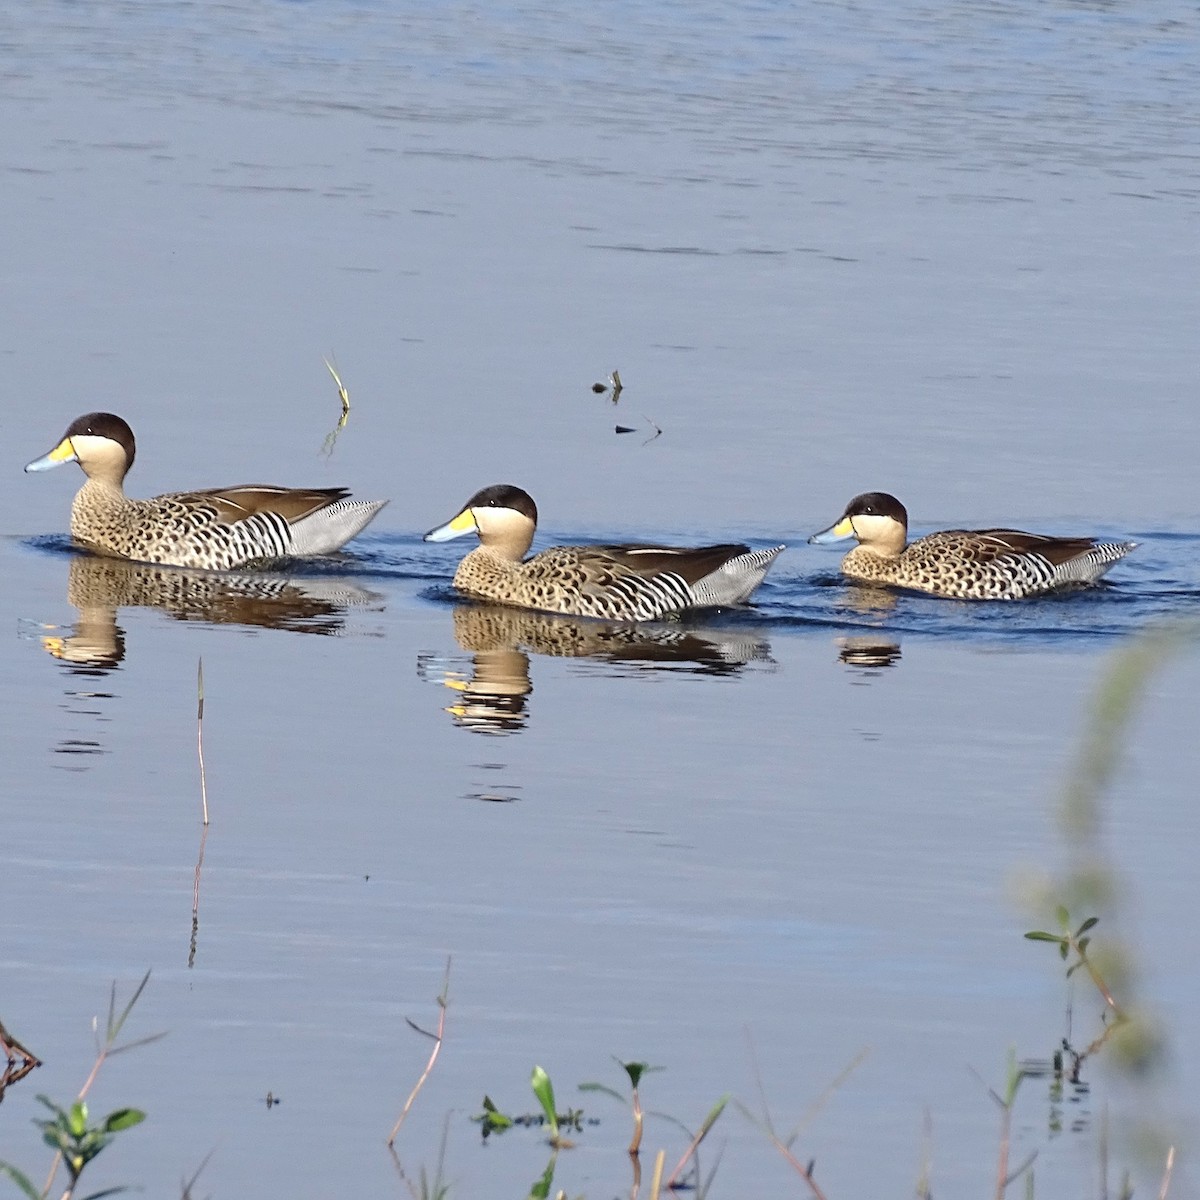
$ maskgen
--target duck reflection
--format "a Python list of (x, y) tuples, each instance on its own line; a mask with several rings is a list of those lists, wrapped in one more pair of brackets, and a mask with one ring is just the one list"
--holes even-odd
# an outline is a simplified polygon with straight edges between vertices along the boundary
[(378, 605), (382, 598), (343, 579), (260, 573), (219, 573), (139, 563), (90, 555), (73, 555), (68, 571), (67, 600), (80, 614), (70, 633), (40, 639), (48, 653), (81, 673), (103, 674), (117, 667), (125, 656), (125, 632), (117, 623), (118, 609), (125, 607), (154, 607), (179, 620), (269, 628), (316, 634), (334, 634), (344, 629), (346, 608)]
[(675, 623), (644, 625), (584, 619), (484, 604), (461, 604), (453, 612), (454, 635), (460, 647), (472, 653), (472, 673), (468, 680), (446, 673), (440, 681), (460, 694), (447, 710), (459, 725), (476, 731), (502, 734), (520, 731), (527, 724), (527, 700), (533, 689), (530, 674), (530, 655), (587, 659), (633, 670), (680, 669), (711, 675), (734, 675), (752, 662), (772, 662), (767, 642), (753, 630), (725, 630)]
[(845, 588), (839, 607), (857, 617), (876, 618), (884, 618), (892, 614), (897, 607), (899, 594), (887, 588), (856, 583)]
[(902, 653), (899, 641), (881, 633), (870, 633), (835, 638), (835, 643), (840, 661), (848, 666), (870, 669), (876, 669), (895, 666), (901, 659)]

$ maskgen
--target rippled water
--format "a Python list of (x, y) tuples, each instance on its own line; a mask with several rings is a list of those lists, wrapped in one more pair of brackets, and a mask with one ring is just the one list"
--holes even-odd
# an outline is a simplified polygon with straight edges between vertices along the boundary
[[(996, 1111), (968, 1067), (998, 1086), (1007, 1050), (1044, 1058), (1063, 1036), (1065, 1000), (1053, 954), (1028, 943), (1014, 880), (1064, 861), (1053, 805), (1100, 672), (1132, 632), (1197, 611), (1196, 505), (1200, 18), (1185, 4), (643, 5), (596, 9), (312, 3), (11, 5), (0, 14), (4, 271), (0, 605), (11, 633), (0, 653), (0, 1020), (47, 1061), (0, 1105), (0, 1154), (40, 1179), (34, 1093), (73, 1096), (91, 1066), (90, 1015), (152, 968), (131, 1032), (170, 1036), (104, 1066), (93, 1107), (140, 1104), (151, 1118), (103, 1153), (92, 1180), (171, 1195), (209, 1152), (201, 1194), (405, 1192), (381, 1143), (427, 1059), (439, 988), (452, 957), (446, 1045), (396, 1145), (409, 1175), (435, 1167), (445, 1119), (451, 1195), (527, 1195), (549, 1152), (526, 1130), (480, 1145), (470, 1117), (486, 1093), (508, 1112), (531, 1111), (530, 1067), (549, 1069), (561, 1099), (599, 1117), (558, 1160), (554, 1186), (591, 1197), (625, 1192), (627, 1113), (578, 1082), (622, 1083), (610, 1054), (665, 1066), (644, 1083), (646, 1107), (694, 1127), (723, 1092), (758, 1109), (755, 1055), (777, 1124), (790, 1128), (865, 1046), (871, 1053), (805, 1128), (797, 1148), (830, 1196), (891, 1194), (917, 1179), (930, 1114), (934, 1194), (983, 1192), (995, 1171)], [(352, 488), (393, 502), (347, 553), (285, 573), (224, 577), (99, 561), (68, 550), (69, 473), (20, 475), (80, 411), (116, 409), (140, 439), (132, 494), (255, 480)], [(636, 630), (461, 604), (448, 585), (460, 549), (419, 540), (479, 486), (508, 478), (532, 491), (544, 518), (538, 544), (630, 538), (789, 544), (750, 609)], [(1160, 1111), (1185, 1121), (1199, 1107), (1191, 939), (1195, 661), (1184, 651), (1151, 684), (1105, 826), (1125, 888), (1121, 910), (1173, 1049)], [(917, 532), (979, 524), (1138, 540), (1100, 588), (1026, 603), (977, 605), (855, 588), (837, 575), (838, 549), (805, 545), (857, 492), (881, 487), (904, 499)], [(1090, 1094), (1025, 1083), (1014, 1129), (1018, 1154), (1038, 1148), (1038, 1195), (1090, 1195), (1103, 1105), (1112, 1102), (1119, 1159), (1123, 1096), (1096, 1066)], [(757, 1130), (731, 1107), (704, 1148), (715, 1197), (778, 1193), (799, 1183)], [(203, 659), (209, 836), (200, 841), (195, 682)], [(680, 1155), (687, 1139), (669, 1120), (649, 1117), (645, 1151)], [(330, 439), (340, 409), (321, 355), (334, 359), (354, 404), (346, 428)], [(616, 367), (625, 385), (618, 402), (591, 389)], [(1077, 988), (1076, 1033), (1099, 1015)]]

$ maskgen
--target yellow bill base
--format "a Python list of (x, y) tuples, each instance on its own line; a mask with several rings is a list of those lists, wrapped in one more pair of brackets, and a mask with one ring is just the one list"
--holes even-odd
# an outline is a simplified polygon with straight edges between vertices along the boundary
[(449, 522), (426, 533), (423, 540), (434, 542), (446, 541), (476, 531), (476, 525), (471, 509), (466, 509)]
[(77, 461), (77, 457), (71, 438), (64, 438), (53, 450), (41, 458), (29, 463), (24, 468), (26, 472), (34, 472), (48, 470), (68, 462)]
[(813, 535), (808, 539), (809, 543), (820, 544), (838, 541), (855, 536), (853, 524), (851, 518), (847, 516), (841, 519), (828, 529)]

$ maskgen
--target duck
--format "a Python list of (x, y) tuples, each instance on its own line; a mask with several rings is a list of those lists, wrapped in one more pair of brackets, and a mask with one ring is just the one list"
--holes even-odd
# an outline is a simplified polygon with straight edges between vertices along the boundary
[(124, 480), (137, 454), (132, 428), (120, 416), (107, 412), (91, 412), (73, 421), (52, 451), (26, 465), (25, 472), (40, 472), (74, 461), (87, 477), (72, 504), (70, 531), (75, 543), (102, 556), (181, 567), (222, 570), (335, 552), (364, 528), (388, 502), (351, 500), (349, 490), (341, 487), (307, 489), (255, 484), (165, 494), (147, 499), (133, 499), (124, 494)]
[(513, 484), (487, 486), (473, 495), (452, 520), (424, 534), (424, 541), (443, 542), (475, 532), (481, 543), (459, 563), (452, 585), (460, 592), (474, 598), (537, 611), (632, 622), (674, 617), (694, 610), (746, 603), (784, 546), (753, 550), (743, 543), (687, 547), (639, 544), (561, 546), (547, 549), (527, 559), (537, 526), (537, 507), (528, 493)]
[(856, 495), (833, 526), (808, 538), (809, 543), (823, 544), (853, 537), (860, 543), (841, 562), (842, 573), (853, 580), (920, 591), (949, 598), (976, 600), (1014, 600), (1095, 582), (1138, 545), (1131, 541), (1108, 542), (1089, 537), (1057, 537), (1008, 529), (950, 530), (932, 533), (913, 542), (907, 543), (908, 514), (903, 504), (889, 493), (873, 492)]

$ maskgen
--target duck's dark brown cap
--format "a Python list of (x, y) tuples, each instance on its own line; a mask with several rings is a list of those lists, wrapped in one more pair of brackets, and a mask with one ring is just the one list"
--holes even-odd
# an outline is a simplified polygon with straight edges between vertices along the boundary
[(464, 511), (469, 509), (488, 507), (512, 509), (528, 517), (536, 526), (538, 517), (536, 504), (526, 491), (514, 485), (508, 484), (498, 484), (481, 489), (470, 498), (463, 507)]
[(121, 445), (125, 452), (128, 464), (132, 466), (136, 451), (134, 435), (129, 425), (120, 417), (112, 413), (100, 411), (86, 414), (75, 419), (64, 434), (64, 439), (79, 436), (95, 436), (109, 439)]

